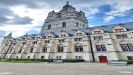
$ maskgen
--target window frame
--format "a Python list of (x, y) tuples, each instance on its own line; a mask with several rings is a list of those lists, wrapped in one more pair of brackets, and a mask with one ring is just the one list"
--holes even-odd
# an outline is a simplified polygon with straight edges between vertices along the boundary
[(103, 36), (94, 36), (94, 40), (103, 40)]
[(75, 46), (74, 49), (75, 52), (83, 52), (83, 46), (79, 45), (81, 46)]
[(126, 34), (120, 34), (116, 35), (116, 37), (117, 39), (128, 38), (128, 35)]
[(99, 52), (106, 52), (107, 50), (106, 45), (96, 45), (96, 51)]
[(49, 24), (48, 27), (48, 29), (51, 29), (51, 24)]
[(66, 22), (63, 22), (62, 24), (62, 28), (66, 27)]
[[(133, 44), (129, 43), (130, 44), (120, 44), (122, 51), (133, 51)], [(130, 46), (129, 47), (129, 45), (130, 45)]]

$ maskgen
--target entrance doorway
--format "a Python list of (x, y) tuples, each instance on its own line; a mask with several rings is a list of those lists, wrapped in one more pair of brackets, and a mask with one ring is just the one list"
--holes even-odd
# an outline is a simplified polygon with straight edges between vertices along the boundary
[(99, 56), (99, 62), (102, 63), (107, 63), (108, 61), (106, 56)]

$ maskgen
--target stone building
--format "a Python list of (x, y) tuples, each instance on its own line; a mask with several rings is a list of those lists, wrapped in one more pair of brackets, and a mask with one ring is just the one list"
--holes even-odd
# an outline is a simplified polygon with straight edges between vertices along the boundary
[(1, 44), (1, 48), (0, 57), (2, 59), (83, 59), (86, 61), (91, 61), (102, 62), (106, 62), (109, 60), (127, 59), (132, 57), (133, 55), (133, 22), (122, 23), (118, 24), (107, 25), (94, 27), (89, 27), (88, 22), (83, 11), (77, 11), (74, 7), (67, 3), (68, 4), (64, 5), (62, 9), (58, 12), (53, 11), (49, 12), (47, 17), (45, 20), (44, 25), (43, 25), (39, 34), (26, 34), (17, 38), (13, 38), (11, 32), (9, 35), (5, 36)]

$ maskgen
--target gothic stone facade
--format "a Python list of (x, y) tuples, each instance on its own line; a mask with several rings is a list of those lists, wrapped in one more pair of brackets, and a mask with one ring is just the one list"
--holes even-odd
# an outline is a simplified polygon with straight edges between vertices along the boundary
[(11, 32), (9, 35), (5, 36), (1, 44), (1, 48), (0, 57), (2, 59), (83, 59), (86, 61), (90, 61), (95, 60), (98, 62), (103, 62), (102, 58), (104, 61), (109, 60), (128, 59), (126, 58), (129, 57), (133, 56), (133, 22), (124, 23), (109, 25), (94, 27), (88, 27), (88, 23), (84, 12), (80, 11), (79, 12), (73, 7), (67, 3), (63, 8), (63, 9), (58, 12), (53, 11), (49, 12), (47, 17), (45, 20), (44, 25), (43, 25), (39, 34), (28, 34), (21, 36), (17, 38), (13, 38)]

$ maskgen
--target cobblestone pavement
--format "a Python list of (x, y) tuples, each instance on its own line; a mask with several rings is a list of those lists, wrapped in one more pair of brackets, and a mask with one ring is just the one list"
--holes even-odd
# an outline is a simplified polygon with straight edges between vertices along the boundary
[(121, 66), (115, 65), (111, 66), (107, 66), (107, 64), (93, 63), (61, 63), (57, 64), (55, 63), (51, 64), (45, 63), (25, 63), (27, 64), (21, 63), (0, 63), (0, 75), (133, 75), (133, 65), (129, 66)]

